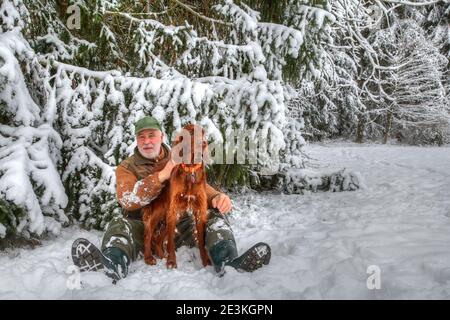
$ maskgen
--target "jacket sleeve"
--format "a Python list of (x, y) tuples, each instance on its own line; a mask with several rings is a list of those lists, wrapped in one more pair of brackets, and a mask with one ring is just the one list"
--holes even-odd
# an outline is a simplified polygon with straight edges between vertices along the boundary
[(139, 181), (138, 181), (136, 176), (129, 170), (120, 164), (116, 170), (116, 191), (119, 204), (126, 210), (130, 211), (139, 209), (147, 205), (160, 194), (163, 187), (158, 178), (158, 172), (149, 175), (145, 178)]
[(212, 208), (212, 199), (219, 194), (220, 194), (220, 192), (216, 190), (211, 186), (207, 183), (206, 184), (206, 191), (208, 204), (208, 208)]

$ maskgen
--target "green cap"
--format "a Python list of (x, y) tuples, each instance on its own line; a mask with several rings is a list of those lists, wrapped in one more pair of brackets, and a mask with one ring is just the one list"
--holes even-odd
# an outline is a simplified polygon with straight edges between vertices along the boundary
[(162, 131), (161, 126), (158, 121), (154, 118), (150, 116), (146, 116), (142, 118), (135, 123), (135, 135), (137, 135), (141, 130), (148, 129), (156, 129)]

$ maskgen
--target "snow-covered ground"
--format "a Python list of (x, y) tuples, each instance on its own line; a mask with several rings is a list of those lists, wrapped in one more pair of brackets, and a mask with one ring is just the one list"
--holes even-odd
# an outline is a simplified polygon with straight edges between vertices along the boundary
[[(178, 270), (166, 270), (163, 260), (153, 267), (145, 265), (142, 260), (132, 264), (129, 276), (115, 285), (101, 273), (81, 273), (81, 288), (77, 289), (76, 275), (71, 274), (70, 245), (78, 237), (85, 237), (99, 245), (101, 232), (90, 232), (74, 227), (64, 229), (58, 239), (44, 241), (43, 245), (33, 250), (23, 249), (0, 253), (0, 299), (112, 299), (349, 299), (407, 299), (411, 298), (450, 299), (450, 148), (367, 145), (336, 143), (307, 146), (317, 170), (347, 169), (361, 173), (367, 188), (353, 192), (319, 193), (301, 195), (255, 194), (234, 196), (235, 209), (231, 217), (240, 252), (259, 240), (270, 244), (273, 250), (271, 264), (251, 274), (239, 273), (229, 268), (222, 279), (215, 275), (212, 268), (201, 268), (197, 250), (182, 248), (178, 253)], [(380, 270), (380, 289), (368, 290), (367, 278), (375, 275), (366, 271), (371, 264)]]

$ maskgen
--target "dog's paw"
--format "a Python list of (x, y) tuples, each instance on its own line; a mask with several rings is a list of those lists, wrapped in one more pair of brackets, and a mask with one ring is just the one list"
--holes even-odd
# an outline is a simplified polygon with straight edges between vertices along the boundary
[(177, 265), (175, 261), (170, 260), (169, 259), (166, 263), (167, 268), (170, 269), (177, 268)]
[(151, 265), (155, 265), (157, 263), (156, 259), (152, 256), (148, 257), (147, 257), (144, 259), (146, 264)]

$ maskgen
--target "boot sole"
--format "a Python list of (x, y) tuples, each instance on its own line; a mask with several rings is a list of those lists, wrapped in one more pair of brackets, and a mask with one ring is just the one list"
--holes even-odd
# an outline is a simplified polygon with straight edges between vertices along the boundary
[(88, 240), (83, 238), (78, 238), (80, 239), (75, 240), (71, 249), (73, 264), (79, 267), (81, 272), (88, 271), (96, 271), (104, 269), (104, 266), (102, 260), (102, 255), (99, 249)]
[(271, 249), (267, 244), (260, 242), (255, 245), (249, 249), (242, 255), (238, 258), (232, 261), (229, 265), (235, 268), (236, 270), (246, 272), (252, 272), (260, 268), (265, 265), (269, 264), (271, 257)]

